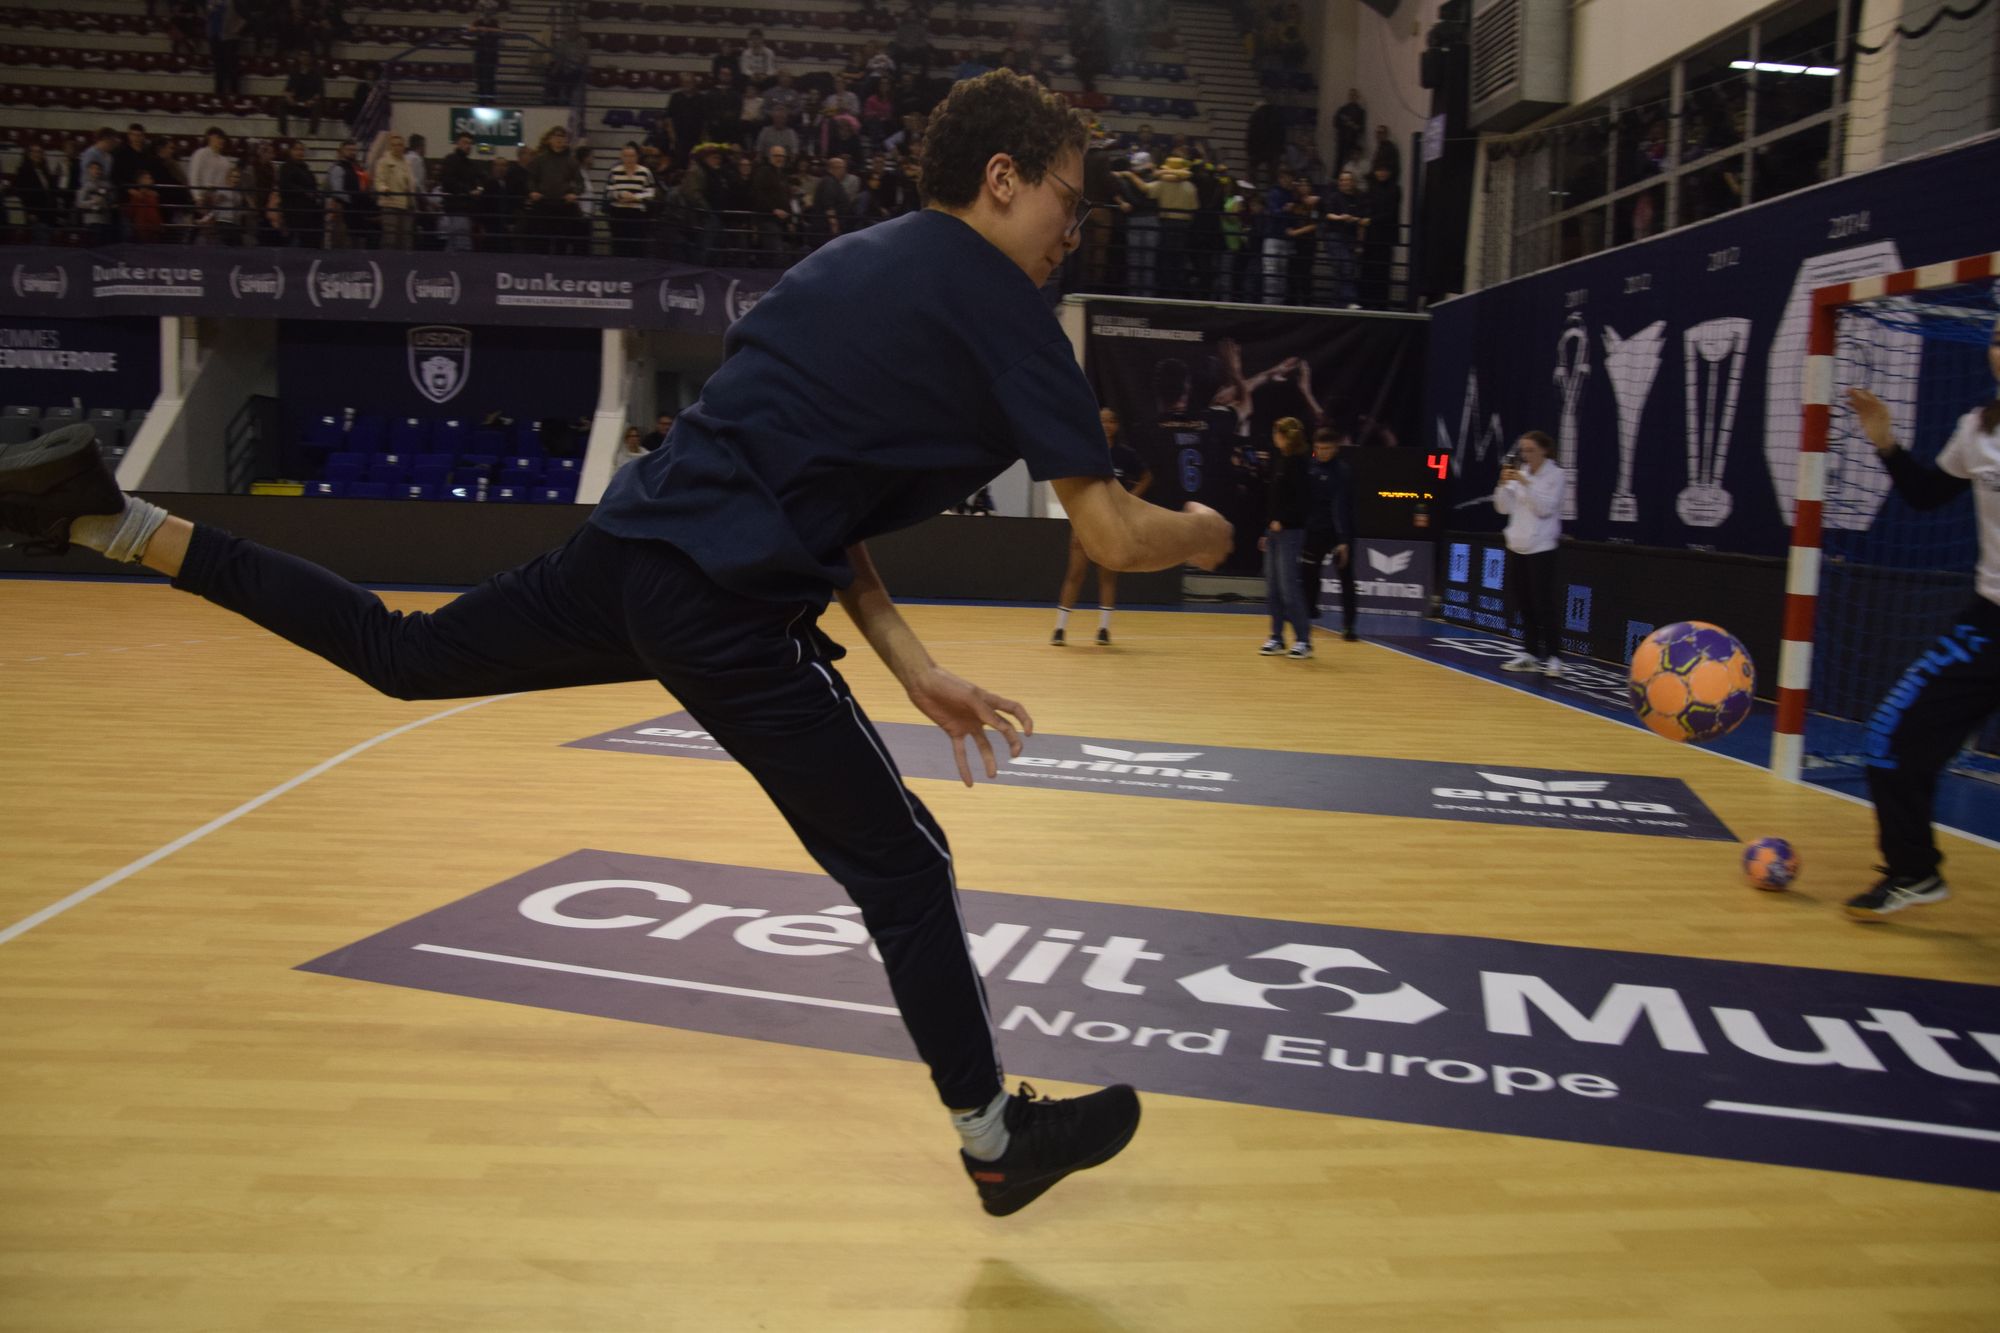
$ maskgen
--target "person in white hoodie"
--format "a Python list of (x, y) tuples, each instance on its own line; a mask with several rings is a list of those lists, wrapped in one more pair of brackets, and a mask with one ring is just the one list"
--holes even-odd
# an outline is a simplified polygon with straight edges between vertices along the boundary
[(218, 209), (233, 202), (229, 178), (235, 165), (227, 155), (227, 137), (219, 127), (210, 127), (206, 132), (204, 145), (191, 155), (188, 166), (188, 183), (192, 192), (199, 239), (205, 243), (215, 243), (222, 239), (215, 218)]
[(1518, 439), (1513, 455), (1504, 463), (1493, 499), (1496, 510), (1508, 516), (1504, 537), (1508, 551), (1507, 583), (1523, 622), (1524, 637), (1521, 651), (1502, 668), (1511, 672), (1540, 671), (1552, 677), (1563, 674), (1559, 654), (1560, 606), (1556, 563), (1566, 474), (1555, 460), (1555, 441), (1543, 431), (1528, 431)]

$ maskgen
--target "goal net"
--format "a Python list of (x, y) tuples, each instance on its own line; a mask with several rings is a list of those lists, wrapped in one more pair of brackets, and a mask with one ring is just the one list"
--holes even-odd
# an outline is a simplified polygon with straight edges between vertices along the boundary
[[(1971, 495), (1960, 495), (1941, 508), (1918, 510), (1899, 497), (1845, 400), (1848, 388), (1866, 388), (1888, 404), (1897, 438), (1920, 462), (1933, 463), (1966, 412), (1992, 401), (1996, 390), (1987, 355), (1997, 320), (1995, 264), (1983, 257), (1824, 289), (1815, 295), (1786, 625), (1774, 767), (1793, 778), (1860, 769), (1867, 751), (1867, 722), (1902, 674), (1972, 599), (1978, 542)], [(1953, 768), (2000, 781), (2000, 721), (1969, 736)]]

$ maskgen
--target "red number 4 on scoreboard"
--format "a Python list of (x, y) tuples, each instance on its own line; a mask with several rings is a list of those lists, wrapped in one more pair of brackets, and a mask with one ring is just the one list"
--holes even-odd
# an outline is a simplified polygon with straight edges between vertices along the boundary
[(1448, 470), (1451, 459), (1450, 454), (1428, 454), (1427, 459), (1427, 464), (1430, 469), (1436, 472), (1441, 481), (1448, 479)]

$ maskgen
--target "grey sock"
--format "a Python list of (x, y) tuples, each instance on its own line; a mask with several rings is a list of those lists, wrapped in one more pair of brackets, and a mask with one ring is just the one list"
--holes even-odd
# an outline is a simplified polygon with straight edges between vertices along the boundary
[(1010, 1097), (1004, 1088), (984, 1107), (952, 1114), (953, 1125), (962, 1138), (964, 1154), (976, 1160), (993, 1161), (1004, 1155), (1009, 1143), (1010, 1136), (1004, 1122), (1004, 1113)]
[(124, 509), (118, 514), (86, 515), (71, 521), (69, 536), (71, 541), (102, 553), (109, 559), (122, 562), (135, 562), (142, 559), (149, 540), (168, 515), (166, 509), (129, 494)]

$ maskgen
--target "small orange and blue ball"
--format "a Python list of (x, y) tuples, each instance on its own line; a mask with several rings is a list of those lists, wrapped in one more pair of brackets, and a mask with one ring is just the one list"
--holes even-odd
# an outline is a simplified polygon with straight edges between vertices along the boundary
[(1773, 837), (1760, 839), (1745, 846), (1742, 860), (1743, 870), (1752, 885), (1760, 889), (1775, 892), (1783, 891), (1797, 879), (1800, 869), (1800, 860), (1795, 850), (1787, 840)]

